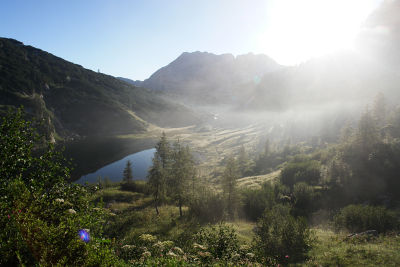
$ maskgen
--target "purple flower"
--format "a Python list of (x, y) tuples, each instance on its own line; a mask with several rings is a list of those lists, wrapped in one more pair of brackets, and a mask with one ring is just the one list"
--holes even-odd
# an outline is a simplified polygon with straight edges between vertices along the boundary
[(80, 238), (80, 239), (86, 243), (88, 243), (90, 240), (90, 236), (88, 232), (86, 230), (82, 229), (81, 230), (80, 229), (78, 233)]

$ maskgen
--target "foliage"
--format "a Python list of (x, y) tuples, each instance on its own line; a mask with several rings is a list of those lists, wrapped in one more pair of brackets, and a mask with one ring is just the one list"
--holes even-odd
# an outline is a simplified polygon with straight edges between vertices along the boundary
[(276, 203), (277, 196), (275, 188), (272, 184), (268, 183), (264, 183), (261, 189), (248, 189), (242, 191), (243, 201), (242, 199), (243, 205), (243, 210), (247, 218), (253, 221), (257, 221), (256, 220), (263, 215), (265, 209), (269, 209), (273, 207)]
[(189, 203), (189, 209), (190, 215), (196, 218), (199, 222), (204, 223), (208, 222), (213, 223), (223, 220), (225, 216), (225, 210), (224, 199), (222, 195), (213, 191), (206, 187), (198, 187), (195, 195), (191, 199)]
[(129, 183), (121, 183), (120, 185), (120, 189), (124, 191), (136, 192), (138, 193), (147, 194), (149, 193), (149, 189), (148, 185), (146, 181), (133, 181)]
[(302, 265), (307, 266), (400, 266), (400, 254), (395, 252), (400, 250), (400, 245), (399, 238), (396, 234), (390, 235), (381, 235), (368, 241), (359, 242), (355, 243), (351, 240), (346, 240), (346, 236), (342, 234), (338, 234), (331, 231), (317, 229), (316, 231), (317, 241), (318, 241), (309, 254), (309, 259)]
[(281, 173), (281, 183), (288, 186), (292, 189), (295, 183), (301, 182), (305, 182), (312, 185), (316, 185), (320, 181), (321, 175), (320, 176), (321, 168), (320, 163), (315, 160), (310, 160), (302, 158), (295, 158), (292, 162), (288, 163), (283, 169)]
[(126, 183), (131, 183), (133, 180), (132, 167), (132, 165), (129, 159), (126, 164), (126, 167), (124, 168), (123, 175), (123, 181)]
[(171, 173), (168, 180), (169, 194), (177, 203), (180, 211), (180, 217), (182, 217), (182, 206), (187, 203), (189, 196), (188, 191), (189, 185), (189, 181), (195, 176), (194, 161), (191, 153), (188, 146), (184, 147), (178, 141), (174, 143), (173, 149), (171, 154), (172, 160)]
[(222, 177), (222, 186), (226, 201), (227, 205), (227, 210), (229, 218), (232, 219), (234, 218), (238, 203), (237, 178), (238, 179), (240, 174), (238, 168), (237, 161), (233, 157), (229, 157)]
[(262, 218), (258, 221), (257, 226), (254, 231), (256, 235), (253, 242), (254, 249), (260, 259), (265, 261), (276, 260), (281, 263), (297, 262), (305, 259), (307, 253), (311, 248), (313, 241), (312, 233), (308, 227), (305, 220), (301, 218), (296, 218), (290, 215), (290, 209), (288, 206), (280, 205), (275, 205), (271, 210), (266, 210)]
[(223, 259), (228, 259), (232, 257), (234, 253), (238, 251), (239, 248), (237, 236), (234, 229), (227, 225), (219, 224), (215, 226), (211, 225), (206, 227), (201, 228), (199, 232), (195, 235), (194, 240), (200, 245), (193, 245), (197, 248), (210, 252), (214, 258)]
[(300, 216), (307, 217), (313, 210), (315, 198), (316, 197), (314, 191), (313, 187), (303, 182), (299, 182), (301, 183), (297, 183), (294, 185), (293, 194), (294, 199), (293, 208), (293, 212), (295, 216)]
[[(105, 215), (101, 208), (89, 204), (89, 192), (79, 185), (66, 183), (64, 179), (68, 177), (69, 169), (63, 165), (64, 161), (60, 153), (50, 146), (38, 156), (33, 156), (35, 145), (38, 137), (34, 129), (23, 118), (23, 113), (19, 110), (14, 114), (9, 113), (0, 126), (0, 190), (1, 194), (0, 203), (0, 255), (0, 265), (13, 265), (22, 264), (33, 265), (37, 263), (41, 265), (79, 265), (83, 266), (92, 265), (109, 265), (117, 261), (108, 244), (109, 240), (100, 239), (102, 232), (102, 225), (105, 221)], [(78, 239), (78, 229), (90, 229), (91, 241), (87, 244)]]
[(344, 208), (335, 216), (334, 221), (336, 229), (345, 229), (352, 232), (359, 232), (369, 230), (375, 230), (382, 233), (396, 229), (399, 227), (399, 222), (397, 218), (393, 212), (388, 210), (384, 207), (380, 207), (357, 205), (349, 205)]
[(238, 160), (238, 166), (241, 178), (242, 177), (244, 177), (249, 176), (253, 174), (254, 163), (249, 157), (247, 151), (246, 151), (244, 146), (241, 146), (238, 157), (237, 162)]

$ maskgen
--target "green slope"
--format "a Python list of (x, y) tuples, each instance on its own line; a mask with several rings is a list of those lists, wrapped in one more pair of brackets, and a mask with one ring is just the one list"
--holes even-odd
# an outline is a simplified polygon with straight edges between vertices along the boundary
[(165, 127), (175, 127), (184, 126), (196, 123), (198, 120), (194, 113), (184, 107), (171, 102), (146, 89), (130, 85), (111, 76), (91, 71), (41, 50), (12, 39), (0, 38), (0, 111), (4, 112), (8, 108), (23, 105), (30, 116), (38, 119), (45, 123), (39, 128), (51, 139), (58, 137), (65, 140), (74, 139), (86, 136), (107, 136), (119, 134), (136, 133), (145, 132), (150, 123)]

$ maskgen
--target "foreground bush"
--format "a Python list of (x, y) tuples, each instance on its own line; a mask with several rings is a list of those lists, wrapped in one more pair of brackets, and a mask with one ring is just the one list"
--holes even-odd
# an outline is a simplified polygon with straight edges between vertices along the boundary
[(226, 225), (222, 224), (218, 224), (217, 226), (211, 226), (202, 228), (195, 236), (194, 239), (199, 244), (195, 244), (195, 248), (198, 249), (203, 250), (210, 253), (212, 257), (222, 259), (230, 259), (239, 249), (238, 241), (237, 236), (234, 229)]
[(254, 252), (255, 251), (259, 259), (267, 263), (272, 263), (276, 262), (283, 263), (289, 263), (298, 262), (304, 260), (306, 256), (306, 254), (311, 248), (313, 241), (312, 233), (307, 226), (306, 221), (302, 218), (296, 218), (290, 215), (290, 207), (282, 205), (278, 205), (270, 210), (266, 210), (262, 218), (258, 221), (257, 226), (254, 231), (256, 235), (253, 241)]
[(393, 212), (388, 210), (384, 207), (380, 207), (357, 205), (349, 205), (341, 210), (335, 217), (334, 220), (335, 227), (337, 230), (341, 230), (345, 229), (351, 232), (359, 232), (369, 230), (375, 230), (381, 233), (397, 229), (399, 225), (398, 220)]
[[(83, 187), (65, 182), (69, 175), (69, 169), (65, 167), (63, 158), (51, 145), (38, 156), (33, 157), (39, 138), (28, 122), (24, 121), (22, 113), (19, 109), (16, 114), (10, 114), (4, 118), (0, 126), (0, 266), (11, 266), (22, 265), (33, 266), (38, 264), (42, 266), (58, 265), (69, 266), (90, 266), (111, 265), (118, 262), (109, 245), (110, 241), (100, 239), (105, 214), (101, 208), (90, 205), (89, 200), (89, 192)], [(82, 228), (90, 232), (91, 239), (87, 243), (79, 239), (78, 232)]]

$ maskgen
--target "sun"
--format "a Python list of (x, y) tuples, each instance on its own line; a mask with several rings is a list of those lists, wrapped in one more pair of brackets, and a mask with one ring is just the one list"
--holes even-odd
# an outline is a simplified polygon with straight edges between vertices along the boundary
[(297, 64), (310, 58), (333, 52), (337, 50), (353, 48), (353, 44), (360, 27), (364, 21), (371, 12), (381, 1), (377, 0), (280, 0), (273, 3), (268, 12), (268, 21), (257, 39), (255, 47), (257, 52), (268, 54), (282, 64), (287, 65)]

